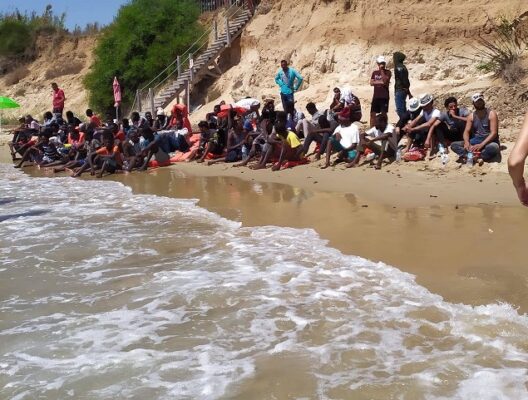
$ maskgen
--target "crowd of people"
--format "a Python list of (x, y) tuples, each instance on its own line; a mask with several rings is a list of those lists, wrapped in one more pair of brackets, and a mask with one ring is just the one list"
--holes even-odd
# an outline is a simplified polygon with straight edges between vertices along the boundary
[[(20, 118), (20, 126), (14, 130), (10, 148), (17, 167), (23, 167), (28, 162), (44, 167), (51, 167), (58, 172), (68, 170), (75, 178), (88, 171), (99, 176), (120, 170), (129, 171), (169, 165), (174, 162), (185, 161), (212, 164), (220, 162), (231, 163), (236, 167), (248, 166), (253, 169), (262, 169), (271, 164), (272, 171), (318, 160), (322, 169), (341, 162), (350, 168), (369, 162), (378, 170), (389, 161), (416, 161), (440, 157), (444, 164), (449, 160), (448, 152), (453, 152), (460, 163), (478, 163), (500, 161), (500, 150), (497, 113), (486, 106), (484, 95), (476, 92), (471, 98), (474, 110), (459, 107), (456, 97), (442, 99), (443, 108), (436, 105), (437, 101), (432, 94), (412, 96), (404, 53), (393, 53), (394, 74), (389, 70), (384, 56), (376, 57), (377, 69), (371, 73), (370, 85), (374, 88), (366, 130), (362, 124), (363, 114), (360, 99), (348, 88), (334, 88), (331, 104), (320, 110), (313, 101), (304, 106), (306, 114), (295, 103), (295, 94), (303, 84), (303, 77), (283, 59), (274, 80), (280, 89), (282, 111), (276, 111), (274, 98), (256, 99), (249, 96), (229, 105), (222, 101), (197, 124), (197, 130), (193, 131), (186, 106), (177, 103), (168, 115), (160, 107), (155, 114), (132, 112), (129, 119), (103, 121), (89, 108), (83, 121), (69, 110), (62, 116), (66, 98), (63, 90), (53, 83), (53, 111), (45, 113), (41, 123), (29, 115)], [(389, 88), (394, 75), (395, 107), (399, 119), (393, 125), (387, 120), (390, 103)]]

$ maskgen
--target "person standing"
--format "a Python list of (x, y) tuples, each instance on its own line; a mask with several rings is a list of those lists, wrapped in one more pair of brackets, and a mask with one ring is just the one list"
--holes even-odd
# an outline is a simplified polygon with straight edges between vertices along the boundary
[(63, 90), (58, 87), (57, 83), (53, 82), (51, 85), (53, 92), (53, 97), (52, 101), (53, 109), (53, 114), (59, 114), (62, 116), (65, 100), (66, 100), (65, 95)]
[(406, 67), (403, 63), (406, 57), (403, 53), (399, 52), (395, 52), (393, 56), (395, 79), (394, 92), (396, 111), (399, 117), (402, 118), (406, 112), (406, 103), (407, 97), (411, 98), (413, 97), (410, 91), (410, 84), (408, 76), (408, 71)]
[(275, 82), (280, 88), (280, 94), (284, 111), (290, 116), (293, 117), (294, 111), (294, 93), (299, 89), (303, 82), (303, 79), (299, 72), (289, 66), (287, 60), (281, 60), (281, 68), (275, 76)]
[(374, 91), (372, 101), (370, 115), (370, 127), (374, 127), (377, 114), (387, 115), (389, 103), (389, 88), (391, 77), (391, 71), (386, 69), (386, 61), (384, 56), (377, 56), (376, 62), (378, 67), (379, 68), (372, 73), (370, 81), (370, 85), (374, 87)]

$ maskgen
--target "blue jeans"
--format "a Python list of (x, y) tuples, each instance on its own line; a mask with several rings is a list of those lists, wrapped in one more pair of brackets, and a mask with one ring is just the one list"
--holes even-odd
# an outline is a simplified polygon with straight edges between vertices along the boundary
[[(500, 154), (500, 147), (499, 143), (495, 142), (491, 142), (486, 145), (481, 151), (481, 156), (482, 160), (487, 162), (491, 161)], [(462, 156), (466, 156), (467, 152), (464, 147), (464, 141), (459, 141), (451, 143), (451, 148), (457, 155)], [(470, 139), (470, 144), (473, 145), (480, 144), (486, 138), (479, 138), (475, 137)]]
[(293, 117), (294, 107), (294, 95), (293, 93), (289, 94), (284, 94), (282, 93), (280, 94), (283, 108), (285, 112), (292, 115)]
[(395, 93), (395, 103), (396, 111), (399, 117), (402, 118), (406, 111), (406, 106), (407, 92), (403, 90), (396, 90)]

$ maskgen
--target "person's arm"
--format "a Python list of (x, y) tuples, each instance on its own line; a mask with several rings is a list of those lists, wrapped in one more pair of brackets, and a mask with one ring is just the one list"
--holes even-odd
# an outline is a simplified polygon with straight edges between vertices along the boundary
[[(427, 128), (429, 129), (434, 126), (434, 125), (438, 120), (438, 118), (436, 117), (431, 117), (431, 119), (429, 121), (425, 122), (420, 125), (416, 126), (411, 126), (410, 132), (411, 130), (411, 132)], [(417, 123), (417, 120), (416, 120), (412, 122), (414, 123), (416, 121)]]
[(519, 135), (511, 153), (508, 159), (508, 170), (519, 199), (524, 206), (528, 206), (528, 188), (523, 176), (524, 172), (524, 167), (526, 159), (528, 156), (528, 111), (525, 116), (524, 122)]
[(281, 71), (280, 71), (276, 74), (275, 79), (275, 81), (278, 86), (280, 87), (281, 91), (286, 86), (281, 77)]
[(473, 115), (471, 114), (467, 117), (466, 126), (463, 135), (464, 147), (468, 152), (470, 148), (470, 136), (473, 123)]
[(490, 128), (490, 134), (482, 142), (471, 147), (472, 152), (473, 151), (480, 151), (488, 144), (495, 140), (498, 136), (498, 119), (497, 114), (496, 112), (492, 110), (489, 114)]
[(272, 171), (276, 171), (279, 170), (282, 164), (287, 146), (289, 147), (288, 143), (286, 142), (282, 142), (281, 151), (280, 153), (278, 162), (273, 165), (271, 169)]
[(294, 92), (298, 91), (301, 86), (303, 82), (303, 78), (297, 70), (293, 69), (294, 81), (296, 78), (296, 83), (294, 86), (293, 90)]

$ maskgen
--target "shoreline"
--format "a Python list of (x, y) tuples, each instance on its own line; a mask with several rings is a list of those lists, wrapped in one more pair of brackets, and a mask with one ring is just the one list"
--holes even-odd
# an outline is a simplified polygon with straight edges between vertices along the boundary
[[(469, 173), (451, 178), (433, 173), (426, 181), (422, 172), (396, 171), (397, 165), (379, 171), (372, 169), (343, 170), (338, 166), (335, 171), (318, 169), (315, 164), (274, 173), (268, 169), (263, 171), (235, 168), (221, 164), (211, 166), (183, 163), (169, 167), (150, 170), (145, 173), (119, 174), (105, 178), (123, 183), (136, 194), (151, 194), (177, 198), (198, 199), (198, 205), (229, 219), (239, 221), (246, 227), (267, 225), (315, 230), (329, 245), (348, 255), (354, 255), (390, 265), (414, 275), (418, 284), (452, 302), (475, 306), (506, 301), (523, 314), (528, 313), (528, 271), (525, 267), (525, 250), (521, 240), (513, 240), (528, 229), (528, 215), (518, 203), (507, 174), (491, 173), (475, 177)], [(25, 171), (33, 176), (55, 176), (44, 170), (40, 171), (32, 168)], [(403, 178), (391, 182), (398, 172)], [(348, 187), (359, 188), (354, 194)]]

